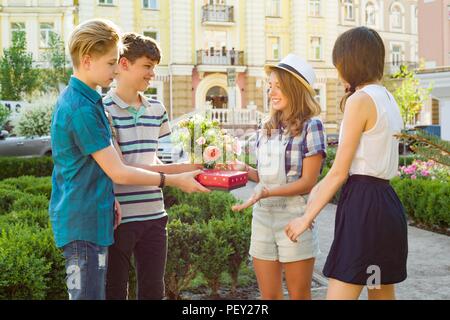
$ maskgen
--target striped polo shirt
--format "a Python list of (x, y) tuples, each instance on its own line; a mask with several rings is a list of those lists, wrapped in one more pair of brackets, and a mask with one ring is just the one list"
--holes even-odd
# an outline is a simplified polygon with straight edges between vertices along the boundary
[[(106, 111), (110, 113), (113, 126), (117, 134), (117, 140), (124, 158), (129, 164), (143, 164), (147, 165), (156, 164), (158, 144), (158, 140), (163, 137), (170, 135), (171, 132), (168, 120), (168, 116), (164, 106), (161, 102), (154, 100), (150, 100), (141, 94), (141, 99), (143, 104), (138, 110), (134, 107), (128, 105), (121, 99), (117, 95), (113, 89), (107, 93), (103, 100)], [(115, 184), (114, 189), (115, 195), (121, 206), (122, 212), (122, 223), (158, 219), (167, 215), (164, 206), (162, 190), (154, 186), (128, 186)]]

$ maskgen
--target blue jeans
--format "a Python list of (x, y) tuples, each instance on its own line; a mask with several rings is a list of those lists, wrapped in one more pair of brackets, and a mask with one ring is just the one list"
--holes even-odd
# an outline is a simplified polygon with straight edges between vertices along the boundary
[(67, 274), (66, 281), (70, 300), (105, 300), (105, 282), (107, 266), (107, 259), (108, 247), (98, 246), (91, 242), (85, 241), (74, 241), (63, 247), (63, 254), (65, 258), (66, 274)]

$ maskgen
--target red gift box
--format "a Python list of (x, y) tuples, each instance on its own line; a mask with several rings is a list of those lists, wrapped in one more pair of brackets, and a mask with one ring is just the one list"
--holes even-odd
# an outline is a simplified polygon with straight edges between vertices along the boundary
[(204, 186), (210, 189), (231, 190), (245, 186), (248, 180), (248, 173), (244, 171), (226, 171), (220, 170), (206, 169), (195, 178)]

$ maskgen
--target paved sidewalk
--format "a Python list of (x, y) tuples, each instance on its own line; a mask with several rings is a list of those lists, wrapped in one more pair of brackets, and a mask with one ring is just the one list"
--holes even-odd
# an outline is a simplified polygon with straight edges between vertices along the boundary
[[(409, 226), (408, 229), (408, 243), (409, 247), (408, 264), (407, 268), (408, 272), (408, 278), (403, 282), (396, 286), (397, 299), (404, 300), (416, 300), (420, 299), (435, 300), (450, 299), (450, 237)], [(334, 222), (336, 205), (329, 204), (318, 217), (316, 222), (319, 229), (319, 236), (321, 255), (317, 258), (315, 268), (314, 279), (324, 285), (324, 287), (313, 289), (313, 299), (324, 299), (326, 295), (326, 278), (323, 277), (322, 270), (330, 247), (333, 239), (334, 231)], [(255, 184), (250, 182), (245, 188), (237, 189), (231, 192), (238, 198), (245, 201), (251, 195)], [(367, 299), (367, 293), (364, 289), (360, 299)]]

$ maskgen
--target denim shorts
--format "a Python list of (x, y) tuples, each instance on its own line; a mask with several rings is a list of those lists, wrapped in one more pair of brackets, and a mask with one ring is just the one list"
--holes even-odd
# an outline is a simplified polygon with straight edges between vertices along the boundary
[(304, 211), (304, 201), (295, 205), (291, 203), (284, 205), (282, 201), (276, 197), (263, 199), (254, 205), (252, 223), (251, 240), (249, 254), (253, 257), (261, 260), (278, 261), (284, 263), (304, 260), (316, 257), (320, 253), (318, 244), (317, 227), (306, 231), (299, 237), (297, 242), (292, 242), (287, 236), (284, 231), (287, 224), (296, 217), (303, 215)]

